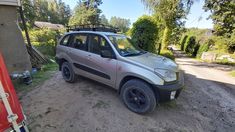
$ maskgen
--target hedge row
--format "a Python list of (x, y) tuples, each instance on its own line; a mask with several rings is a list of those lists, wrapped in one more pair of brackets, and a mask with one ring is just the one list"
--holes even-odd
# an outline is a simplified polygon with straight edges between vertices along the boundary
[(188, 37), (188, 35), (184, 35), (183, 37), (182, 35), (182, 38), (180, 42), (182, 52), (184, 49), (184, 45)]
[(201, 56), (203, 52), (207, 52), (209, 49), (209, 47), (211, 44), (212, 43), (211, 40), (206, 41), (206, 43), (205, 44), (201, 44), (200, 46), (199, 42), (196, 41), (196, 37), (195, 36), (191, 36), (185, 35), (184, 36), (183, 35), (180, 43), (181, 49), (181, 50), (186, 52), (188, 54), (193, 57), (201, 57)]
[(200, 45), (200, 47), (197, 53), (197, 57), (199, 57), (200, 58), (203, 52), (207, 52), (209, 50), (210, 44), (211, 46), (213, 42), (210, 38), (209, 40), (207, 40), (204, 44)]

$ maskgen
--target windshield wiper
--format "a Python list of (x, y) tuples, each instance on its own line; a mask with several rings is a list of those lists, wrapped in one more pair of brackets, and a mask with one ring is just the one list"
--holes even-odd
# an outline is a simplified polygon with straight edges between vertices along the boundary
[(135, 56), (140, 55), (145, 53), (141, 52), (138, 52), (140, 53), (129, 53), (122, 55), (125, 57), (131, 56)]
[(142, 51), (139, 53), (143, 54), (147, 53), (147, 51)]
[(129, 53), (122, 56), (126, 57), (131, 56), (135, 56), (137, 54), (135, 53)]

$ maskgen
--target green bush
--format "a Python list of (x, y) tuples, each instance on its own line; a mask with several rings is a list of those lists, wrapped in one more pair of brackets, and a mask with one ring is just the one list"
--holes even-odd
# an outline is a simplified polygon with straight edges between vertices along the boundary
[(157, 53), (159, 48), (159, 44), (157, 43), (158, 37), (158, 26), (156, 22), (153, 17), (144, 15), (146, 16), (144, 16), (140, 17), (133, 25), (133, 28), (131, 30), (131, 37), (133, 41), (134, 45), (135, 44), (142, 49), (150, 52)]
[(59, 36), (59, 31), (52, 30), (50, 29), (45, 28), (43, 29), (33, 29), (29, 31), (29, 34), (32, 45), (38, 49), (41, 53), (47, 56), (54, 56), (55, 54), (55, 50), (58, 34)]
[(214, 41), (212, 39), (208, 39), (205, 43), (205, 44), (200, 45), (200, 47), (197, 54), (197, 57), (200, 58), (203, 52), (207, 52), (208, 51), (210, 46), (214, 44)]
[(202, 45), (201, 45), (198, 51), (197, 56), (199, 58), (200, 58), (203, 52), (207, 52), (209, 49), (209, 45), (208, 44), (204, 44)]
[(165, 49), (161, 50), (161, 55), (166, 57), (172, 60), (175, 60), (175, 56), (174, 56), (173, 52), (169, 51), (171, 50), (166, 50)]
[(229, 42), (228, 48), (228, 52), (232, 54), (235, 53), (235, 30), (234, 28), (233, 32), (230, 37)]
[(188, 35), (183, 35), (180, 42), (181, 50), (183, 51), (184, 50), (184, 46), (187, 39)]
[(194, 49), (196, 45), (196, 37), (194, 36), (189, 36), (186, 40), (186, 42), (184, 46), (184, 51), (189, 54), (192, 55), (193, 55)]
[(192, 55), (194, 57), (196, 57), (198, 53), (200, 46), (200, 44), (198, 42), (194, 47), (194, 49)]
[(235, 70), (234, 70), (229, 74), (234, 77), (235, 77)]
[(226, 53), (233, 54), (235, 51), (235, 33), (230, 36), (213, 36), (212, 39), (214, 42), (213, 49), (217, 51), (218, 52), (222, 53)]
[(229, 39), (223, 36), (213, 36), (213, 38), (212, 38), (214, 42), (214, 47), (213, 48), (218, 51), (221, 52), (227, 53), (228, 46), (229, 42)]

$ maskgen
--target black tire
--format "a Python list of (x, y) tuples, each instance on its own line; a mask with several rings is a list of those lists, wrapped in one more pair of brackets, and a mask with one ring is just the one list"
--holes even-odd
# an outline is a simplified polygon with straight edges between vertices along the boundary
[(155, 95), (152, 89), (151, 90), (151, 86), (143, 81), (137, 79), (133, 79), (125, 83), (122, 87), (120, 96), (122, 100), (127, 107), (127, 108), (136, 113), (141, 114), (145, 114), (153, 112), (156, 106), (157, 102)]
[(74, 83), (76, 81), (77, 77), (77, 76), (74, 72), (71, 65), (69, 64), (71, 63), (65, 62), (64, 61), (61, 67), (61, 69), (62, 75), (65, 81), (70, 83)]

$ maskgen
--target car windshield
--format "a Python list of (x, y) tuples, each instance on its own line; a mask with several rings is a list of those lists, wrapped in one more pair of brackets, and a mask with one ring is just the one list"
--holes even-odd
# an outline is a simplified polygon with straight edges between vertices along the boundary
[(140, 55), (145, 53), (147, 53), (134, 45), (132, 43), (130, 39), (123, 35), (109, 35), (108, 37), (109, 39), (115, 47), (121, 56), (127, 57), (128, 56), (135, 56)]

